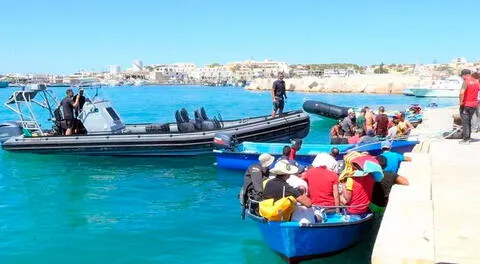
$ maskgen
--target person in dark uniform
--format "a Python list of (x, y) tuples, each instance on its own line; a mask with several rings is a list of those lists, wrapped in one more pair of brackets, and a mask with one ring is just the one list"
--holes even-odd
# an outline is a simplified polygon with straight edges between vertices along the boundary
[(273, 83), (272, 90), (273, 110), (272, 114), (272, 118), (276, 118), (275, 117), (277, 110), (279, 111), (279, 116), (282, 117), (283, 115), (283, 111), (286, 98), (287, 100), (286, 92), (286, 88), (284, 78), (284, 74), (279, 72), (278, 79)]
[(251, 199), (257, 201), (261, 201), (263, 198), (263, 181), (269, 177), (269, 168), (273, 163), (275, 159), (272, 155), (265, 153), (259, 156), (259, 163), (257, 164), (250, 165), (247, 170), (244, 177), (244, 184), (241, 190), (240, 195), (240, 200), (242, 207), (242, 218), (244, 218), (246, 208), (248, 199)]
[(66, 93), (66, 97), (62, 100), (60, 104), (62, 107), (63, 114), (63, 118), (66, 122), (67, 129), (66, 130), (65, 135), (69, 136), (70, 135), (72, 134), (72, 130), (74, 122), (74, 108), (78, 107), (80, 97), (77, 97), (75, 101), (73, 99), (73, 90), (71, 89), (67, 89)]
[(79, 103), (77, 107), (75, 109), (75, 118), (78, 118), (79, 113), (81, 113), (83, 109), (83, 107), (86, 101), (86, 98), (82, 95), (84, 94), (84, 90), (81, 88), (78, 93), (78, 94), (73, 97), (73, 101), (76, 101), (77, 97), (79, 97)]

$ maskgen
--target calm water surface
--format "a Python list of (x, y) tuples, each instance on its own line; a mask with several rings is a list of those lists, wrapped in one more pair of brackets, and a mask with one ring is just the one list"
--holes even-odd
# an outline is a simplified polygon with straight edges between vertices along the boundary
[[(264, 245), (254, 224), (249, 220), (242, 221), (239, 216), (239, 206), (236, 196), (241, 185), (243, 173), (216, 169), (213, 156), (178, 158), (124, 158), (17, 154), (0, 151), (0, 263), (244, 263), (283, 263), (281, 259)], [(263, 115), (271, 111), (270, 92), (251, 92), (235, 87), (157, 86), (144, 87), (125, 87), (105, 88), (106, 92), (123, 119), (127, 122), (162, 122), (174, 120), (174, 111), (185, 105), (190, 112), (204, 105), (209, 115), (220, 113), (224, 119)], [(406, 109), (410, 103), (427, 104), (434, 101), (441, 106), (455, 104), (455, 99), (423, 99), (393, 95), (324, 94), (289, 93), (286, 109), (300, 109), (304, 99), (314, 99), (347, 106), (377, 106), (384, 105), (389, 109)], [(364, 242), (340, 255), (308, 262), (313, 263), (368, 263), (374, 241), (375, 231)], [(312, 129), (305, 142), (323, 143), (327, 140), (330, 123), (318, 117), (312, 117)], [(13, 120), (16, 116), (6, 108), (0, 108), (0, 121)], [(0, 89), (0, 99), (5, 101), (13, 89)], [(57, 96), (62, 97), (65, 89), (56, 89)]]

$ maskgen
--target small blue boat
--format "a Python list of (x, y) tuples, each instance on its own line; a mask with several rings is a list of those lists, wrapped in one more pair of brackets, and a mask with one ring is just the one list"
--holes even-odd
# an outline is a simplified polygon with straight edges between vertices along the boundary
[[(237, 144), (230, 148), (217, 149), (214, 151), (216, 158), (218, 168), (244, 170), (251, 165), (257, 163), (259, 155), (263, 153), (269, 153), (277, 158), (281, 156), (283, 148), (287, 144), (279, 143), (266, 143), (245, 142)], [(344, 154), (348, 153), (350, 151), (367, 152), (371, 155), (378, 155), (382, 153), (381, 146), (381, 142), (376, 142), (362, 145), (346, 144), (339, 145), (321, 144), (302, 144), (301, 148), (296, 154), (296, 161), (303, 165), (310, 165), (313, 161), (316, 155), (323, 152), (329, 153), (333, 147), (337, 147), (340, 152), (339, 159), (342, 159)], [(410, 152), (419, 141), (413, 140), (391, 140), (391, 150), (400, 153)], [(220, 146), (217, 143), (217, 148)]]
[(359, 243), (368, 232), (372, 225), (374, 217), (372, 213), (361, 216), (348, 216), (340, 214), (328, 214), (327, 219), (324, 223), (306, 224), (302, 224), (298, 222), (277, 222), (269, 221), (248, 211), (246, 213), (248, 217), (256, 222), (259, 228), (265, 243), (274, 251), (279, 254), (290, 263), (296, 263), (300, 261), (339, 253)]

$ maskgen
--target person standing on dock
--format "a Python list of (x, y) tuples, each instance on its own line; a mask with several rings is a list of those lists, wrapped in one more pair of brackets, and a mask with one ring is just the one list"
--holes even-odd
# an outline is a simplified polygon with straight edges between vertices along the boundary
[(275, 116), (278, 109), (279, 115), (281, 118), (283, 115), (283, 111), (285, 103), (286, 98), (287, 100), (286, 91), (286, 87), (284, 79), (284, 74), (285, 73), (281, 72), (278, 75), (278, 79), (273, 83), (272, 90), (272, 95), (273, 107), (272, 118), (275, 118)]
[(66, 123), (67, 128), (65, 133), (66, 137), (72, 134), (72, 130), (74, 123), (74, 112), (73, 110), (78, 107), (80, 98), (78, 95), (74, 103), (73, 98), (74, 94), (72, 89), (67, 89), (66, 92), (66, 97), (62, 100), (60, 104), (62, 107), (63, 117)]
[(472, 118), (477, 109), (478, 105), (478, 94), (480, 86), (479, 81), (471, 76), (471, 71), (467, 69), (461, 70), (461, 75), (464, 80), (459, 96), (460, 111), (460, 115), (462, 120), (463, 132), (463, 138), (459, 143), (466, 144), (470, 143), (471, 139), (471, 126)]

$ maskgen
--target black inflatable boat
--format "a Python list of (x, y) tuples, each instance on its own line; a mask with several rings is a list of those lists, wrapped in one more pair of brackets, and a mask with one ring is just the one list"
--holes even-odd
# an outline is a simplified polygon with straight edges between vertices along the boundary
[(306, 100), (303, 105), (303, 109), (307, 112), (313, 114), (321, 115), (321, 116), (337, 120), (346, 117), (348, 114), (348, 107), (343, 107), (312, 100)]

